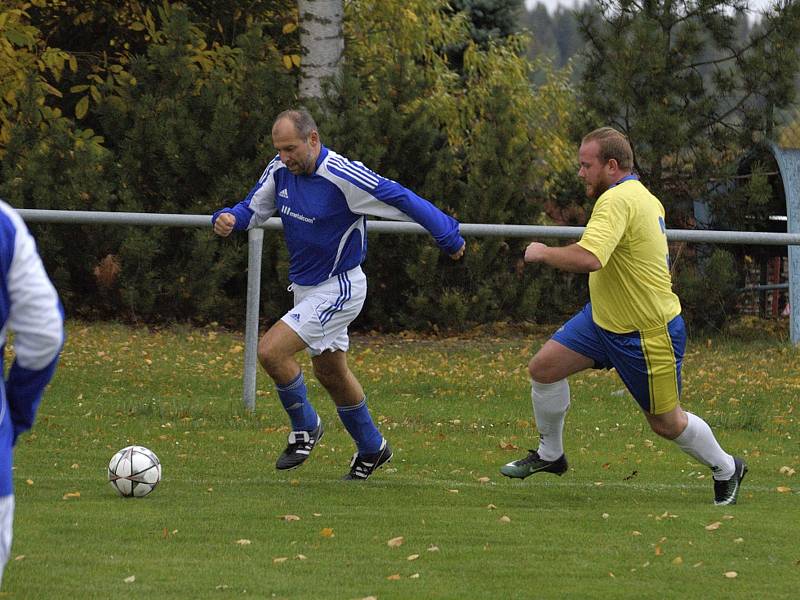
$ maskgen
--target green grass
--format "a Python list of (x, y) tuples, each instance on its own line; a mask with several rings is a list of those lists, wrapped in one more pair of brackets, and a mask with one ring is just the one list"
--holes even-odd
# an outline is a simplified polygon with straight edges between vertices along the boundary
[[(350, 364), (369, 394), (371, 410), (395, 449), (395, 460), (364, 484), (341, 482), (354, 449), (330, 402), (313, 382), (309, 390), (326, 425), (326, 436), (306, 466), (288, 473), (273, 470), (274, 460), (285, 444), (286, 420), (271, 386), (259, 375), (257, 412), (249, 416), (241, 405), (242, 336), (208, 328), (158, 330), (72, 323), (62, 361), (33, 431), (22, 438), (16, 452), (16, 511), (14, 543), (1, 598), (448, 598), (796, 598), (800, 593), (800, 479), (799, 416), (800, 351), (765, 335), (693, 341), (685, 362), (684, 406), (709, 420), (724, 447), (747, 458), (750, 469), (737, 507), (713, 507), (710, 474), (672, 445), (651, 433), (614, 373), (588, 371), (570, 380), (573, 397), (564, 440), (572, 469), (562, 478), (544, 475), (517, 482), (500, 477), (498, 467), (535, 445), (526, 372), (527, 359), (545, 338), (498, 333), (437, 340), (357, 335), (353, 341)], [(153, 449), (163, 462), (164, 480), (151, 496), (143, 499), (119, 499), (106, 481), (106, 465), (116, 450), (133, 442)], [(403, 536), (402, 546), (389, 547), (388, 540)]]

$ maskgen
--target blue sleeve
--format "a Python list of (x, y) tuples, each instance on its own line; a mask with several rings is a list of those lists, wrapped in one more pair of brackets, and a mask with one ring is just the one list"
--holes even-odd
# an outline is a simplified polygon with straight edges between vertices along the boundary
[(10, 408), (10, 415), (13, 426), (13, 446), (20, 434), (31, 429), (46, 387), (54, 375), (58, 360), (58, 355), (51, 362), (42, 369), (29, 369), (22, 367), (16, 359), (10, 368), (5, 384), (6, 398)]
[(236, 218), (234, 228), (236, 230), (245, 230), (253, 215), (253, 211), (248, 207), (247, 200), (243, 200), (232, 207), (227, 207), (220, 209), (213, 213), (211, 221), (212, 225), (215, 223), (219, 215), (225, 212), (233, 214)]
[(403, 186), (389, 179), (381, 178), (379, 183), (372, 193), (375, 198), (387, 204), (396, 208), (429, 231), (439, 247), (448, 254), (455, 254), (465, 243), (459, 232), (459, 224), (457, 220), (447, 215), (431, 203)]

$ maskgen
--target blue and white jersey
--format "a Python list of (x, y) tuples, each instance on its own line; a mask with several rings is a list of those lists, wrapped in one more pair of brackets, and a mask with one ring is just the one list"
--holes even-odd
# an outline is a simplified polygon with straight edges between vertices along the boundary
[(315, 285), (361, 264), (365, 258), (367, 248), (366, 215), (418, 223), (431, 233), (439, 247), (448, 254), (456, 253), (465, 242), (460, 235), (458, 222), (424, 199), (394, 181), (382, 177), (358, 162), (352, 161), (322, 146), (315, 171), (312, 175), (293, 175), (277, 156), (269, 163), (259, 180), (245, 199), (231, 208), (224, 208), (213, 214), (212, 224), (221, 212), (231, 212), (236, 218), (236, 229), (242, 230), (261, 225), (277, 212), (281, 219), (290, 257), (289, 279), (299, 285)]
[(14, 332), (15, 359), (0, 389), (0, 497), (12, 494), (12, 450), (18, 434), (31, 428), (42, 395), (53, 374), (64, 337), (63, 312), (58, 296), (44, 269), (33, 239), (21, 218), (9, 205), (0, 200), (0, 370), (3, 366), (3, 354), (9, 330)]

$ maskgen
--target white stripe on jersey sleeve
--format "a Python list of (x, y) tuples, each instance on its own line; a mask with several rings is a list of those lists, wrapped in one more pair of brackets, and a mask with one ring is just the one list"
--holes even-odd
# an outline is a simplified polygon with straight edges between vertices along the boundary
[(379, 177), (373, 172), (368, 169), (362, 164), (357, 162), (349, 161), (343, 157), (335, 155), (330, 157), (328, 164), (329, 168), (331, 167), (365, 186), (370, 190), (374, 190), (380, 182)]
[[(413, 221), (410, 217), (398, 209), (378, 199), (362, 186), (355, 183), (341, 172), (336, 170), (335, 164), (330, 162), (335, 159), (342, 159), (339, 155), (329, 150), (328, 156), (322, 164), (318, 174), (334, 184), (342, 193), (351, 211), (356, 214), (370, 215), (393, 220), (404, 221)], [(378, 177), (374, 173), (372, 177)], [(333, 171), (329, 166), (333, 166)]]
[(276, 155), (267, 166), (259, 179), (257, 186), (252, 190), (247, 208), (254, 212), (246, 228), (249, 229), (261, 225), (276, 213), (274, 173), (280, 168), (285, 167)]

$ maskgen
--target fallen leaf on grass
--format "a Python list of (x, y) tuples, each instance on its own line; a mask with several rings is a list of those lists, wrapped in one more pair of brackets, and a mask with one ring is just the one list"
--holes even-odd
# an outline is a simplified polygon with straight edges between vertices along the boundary
[(247, 539), (240, 539), (235, 541), (235, 543), (242, 546), (250, 545), (252, 543), (251, 540)]
[(20, 561), (25, 559), (26, 557), (26, 555), (19, 555), (14, 558), (15, 561)]
[(481, 483), (487, 483), (491, 481), (489, 477), (483, 476), (485, 477), (482, 477), (478, 478), (478, 482)]
[(307, 560), (308, 557), (302, 554), (299, 554), (294, 557), (298, 560)]
[(511, 521), (510, 517), (504, 515), (500, 517), (499, 521), (503, 523), (510, 523)]
[(290, 514), (289, 514), (278, 517), (281, 519), (288, 522), (301, 520), (299, 516)]
[(786, 493), (791, 492), (791, 488), (787, 486), (778, 486), (776, 489), (777, 492), (782, 493)]
[(288, 557), (277, 557), (272, 559), (274, 564), (279, 564), (287, 561), (288, 559)]
[(659, 545), (656, 545), (654, 551), (656, 556), (660, 556), (663, 555), (663, 551)]
[(412, 554), (407, 557), (408, 562), (409, 561), (413, 561), (416, 560), (421, 556), (418, 554)]
[(76, 491), (77, 492), (68, 492), (61, 498), (65, 500), (73, 498), (80, 498), (81, 496), (80, 492)]
[(512, 443), (510, 442), (502, 441), (499, 443), (499, 447), (504, 450), (515, 450), (519, 449), (519, 447)]
[(128, 577), (122, 580), (126, 583), (131, 583), (135, 582), (135, 575), (132, 575)]
[(400, 536), (389, 539), (387, 542), (387, 545), (392, 548), (400, 547), (404, 542), (404, 538), (403, 536)]
[(725, 572), (724, 575), (727, 578), (732, 579), (737, 577), (738, 575), (738, 573), (734, 571), (727, 571), (729, 572)]
[(411, 575), (408, 577), (411, 579), (418, 579), (420, 578), (420, 574), (419, 573), (415, 573)]
[(328, 527), (321, 529), (320, 536), (330, 538), (335, 537), (335, 536), (334, 532), (332, 528), (326, 528)]
[(721, 526), (721, 522), (717, 521), (705, 526), (704, 529), (708, 531), (712, 531), (717, 530)]
[(400, 580), (401, 578), (400, 574), (396, 574), (398, 573), (390, 575), (385, 579), (392, 581)]
[(496, 509), (497, 507), (496, 505), (489, 503), (491, 504), (487, 505), (487, 509), (492, 510)]
[(439, 551), (439, 547), (435, 545), (430, 545), (427, 550), (430, 552), (437, 552)]
[(795, 475), (796, 470), (788, 466), (782, 466), (779, 471), (780, 473), (789, 476)]
[(34, 481), (30, 479), (26, 479), (26, 481), (25, 483), (30, 486), (34, 484)]
[(673, 565), (681, 565), (683, 564), (683, 560), (681, 556), (677, 556), (671, 561)]

